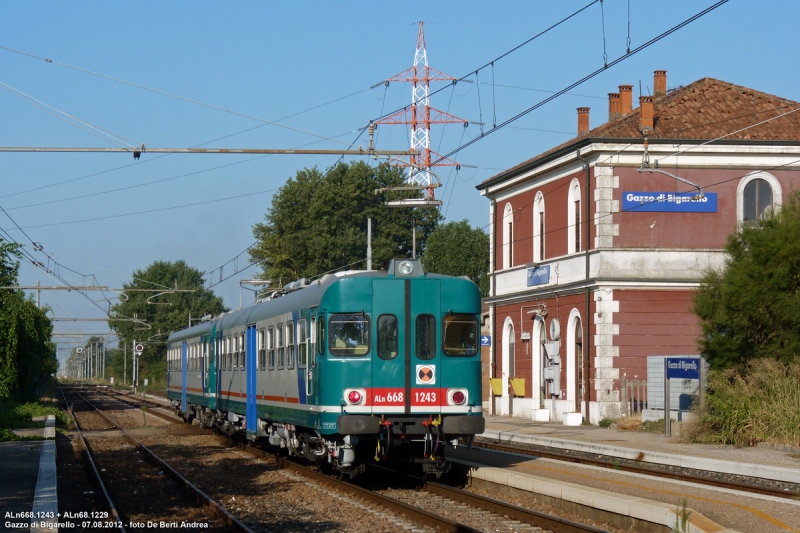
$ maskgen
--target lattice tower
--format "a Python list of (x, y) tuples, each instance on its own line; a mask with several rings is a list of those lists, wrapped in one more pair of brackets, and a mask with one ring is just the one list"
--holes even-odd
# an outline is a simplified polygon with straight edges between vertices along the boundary
[[(386, 82), (412, 82), (412, 105), (375, 122), (378, 124), (402, 124), (411, 126), (410, 139), (410, 149), (420, 154), (409, 156), (409, 161), (393, 160), (394, 164), (409, 167), (409, 172), (407, 181), (409, 185), (426, 187), (430, 198), (434, 197), (432, 185), (436, 181), (430, 170), (434, 167), (458, 165), (454, 162), (431, 150), (431, 139), (430, 128), (431, 124), (460, 123), (466, 125), (468, 121), (431, 107), (429, 103), (429, 83), (433, 81), (448, 81), (455, 82), (454, 78), (428, 66), (427, 54), (424, 36), (423, 22), (420, 22), (414, 62), (412, 67), (386, 80)], [(435, 155), (437, 162), (432, 162)]]

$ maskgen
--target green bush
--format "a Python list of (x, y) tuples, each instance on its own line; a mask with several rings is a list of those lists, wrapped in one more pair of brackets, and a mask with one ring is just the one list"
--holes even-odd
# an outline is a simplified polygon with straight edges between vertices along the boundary
[(66, 425), (68, 422), (67, 414), (57, 408), (45, 406), (39, 403), (33, 402), (19, 404), (8, 398), (4, 398), (0, 400), (0, 441), (11, 440), (21, 440), (10, 430), (25, 428), (40, 427), (41, 423), (31, 421), (34, 416), (54, 415)]
[(598, 425), (601, 427), (606, 428), (610, 427), (613, 422), (614, 422), (612, 419), (608, 418), (604, 418), (599, 421)]
[(748, 363), (743, 372), (732, 369), (709, 372), (708, 391), (706, 398), (706, 408), (692, 437), (694, 441), (752, 446), (761, 442), (800, 446), (800, 363), (783, 363), (768, 359), (758, 359)]

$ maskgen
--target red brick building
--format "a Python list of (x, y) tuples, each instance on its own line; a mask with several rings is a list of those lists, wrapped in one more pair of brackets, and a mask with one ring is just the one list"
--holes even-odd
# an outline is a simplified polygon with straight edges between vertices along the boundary
[[(578, 108), (578, 137), (480, 183), (478, 190), (490, 200), (491, 272), (488, 325), (493, 344), (487, 352), (489, 375), (501, 381), (502, 395), (489, 394), (486, 407), (491, 412), (537, 419), (552, 411), (560, 421), (565, 413), (581, 413), (593, 423), (623, 413), (621, 379), (646, 379), (647, 355), (696, 355), (699, 330), (692, 308), (692, 295), (705, 269), (723, 267), (725, 241), (737, 226), (780, 206), (786, 195), (800, 186), (800, 103), (708, 77), (668, 92), (665, 71), (655, 71), (653, 96), (640, 97), (639, 108), (632, 107), (632, 85), (620, 85), (618, 93), (609, 94), (608, 122), (589, 130), (589, 108)], [(554, 318), (560, 323), (559, 371), (551, 370), (546, 351)], [(509, 378), (524, 378), (524, 397), (513, 398), (509, 393)], [(552, 387), (546, 384), (546, 377), (554, 378)]]

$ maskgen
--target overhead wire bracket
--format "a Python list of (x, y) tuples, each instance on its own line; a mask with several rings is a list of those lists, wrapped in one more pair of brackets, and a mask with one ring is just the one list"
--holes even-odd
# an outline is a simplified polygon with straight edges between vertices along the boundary
[(692, 198), (695, 199), (701, 199), (705, 197), (701, 187), (695, 183), (681, 177), (658, 168), (657, 161), (655, 167), (651, 166), (648, 151), (649, 143), (647, 137), (644, 140), (644, 149), (641, 166), (637, 170), (637, 172), (659, 173), (670, 177), (698, 189), (699, 194)]

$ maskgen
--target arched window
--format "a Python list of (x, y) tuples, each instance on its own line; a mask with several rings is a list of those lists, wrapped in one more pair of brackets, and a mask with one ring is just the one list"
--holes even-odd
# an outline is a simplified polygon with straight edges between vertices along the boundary
[(744, 224), (755, 224), (782, 204), (782, 193), (780, 184), (776, 178), (767, 172), (755, 172), (742, 179), (737, 187), (737, 222)]
[(571, 182), (568, 197), (568, 204), (567, 208), (568, 222), (568, 253), (576, 253), (581, 251), (581, 205), (580, 188), (577, 178)]
[(511, 204), (506, 204), (503, 217), (503, 269), (511, 268), (513, 265), (513, 210)]
[(545, 224), (544, 198), (542, 193), (538, 192), (535, 198), (534, 205), (533, 221), (534, 231), (534, 240), (533, 245), (534, 253), (533, 262), (542, 262), (545, 258), (545, 248), (544, 244)]
[(575, 412), (580, 412), (584, 393), (583, 388), (583, 340), (582, 321), (579, 313), (577, 309), (572, 309), (569, 316), (566, 333), (567, 352), (566, 356), (567, 392), (566, 397), (562, 398), (574, 402), (574, 408)]

